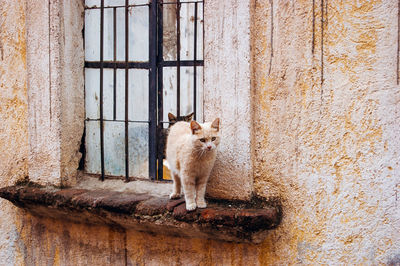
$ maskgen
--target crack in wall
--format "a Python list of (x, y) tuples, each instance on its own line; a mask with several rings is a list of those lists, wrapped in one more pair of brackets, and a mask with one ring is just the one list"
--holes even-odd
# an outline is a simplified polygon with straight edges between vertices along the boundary
[(314, 56), (315, 42), (315, 0), (313, 0), (312, 3), (312, 53)]
[(268, 73), (268, 77), (270, 74), (272, 66), (273, 52), (274, 48), (273, 43), (274, 25), (273, 14), (273, 6), (274, 8), (273, 0), (270, 0), (271, 10), (270, 14), (271, 18), (271, 23), (270, 40), (271, 48), (270, 57), (269, 68)]
[(48, 51), (49, 69), (48, 67), (49, 73), (49, 120), (50, 128), (52, 127), (51, 118), (52, 118), (52, 114), (51, 95), (51, 88), (52, 84), (51, 79), (51, 5), (51, 0), (49, 0), (48, 3), (48, 45)]
[(321, 103), (322, 101), (323, 92), (324, 74), (324, 0), (321, 0), (321, 60), (320, 58), (321, 62)]
[(397, 51), (396, 74), (396, 82), (398, 86), (399, 84), (399, 66), (400, 46), (400, 0), (398, 2), (398, 3), (397, 24)]

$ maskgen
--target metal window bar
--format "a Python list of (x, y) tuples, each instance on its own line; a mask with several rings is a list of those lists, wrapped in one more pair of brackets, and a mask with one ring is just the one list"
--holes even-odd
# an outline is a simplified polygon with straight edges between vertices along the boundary
[[(189, 1), (163, 2), (163, 0), (151, 0), (146, 4), (129, 4), (129, 0), (126, 0), (124, 6), (104, 6), (104, 0), (100, 0), (100, 6), (85, 6), (85, 10), (100, 9), (100, 61), (85, 61), (85, 68), (100, 69), (100, 119), (88, 118), (84, 121), (99, 121), (100, 129), (100, 156), (101, 172), (100, 179), (105, 180), (105, 156), (104, 137), (104, 122), (124, 122), (125, 172), (125, 180), (129, 181), (133, 179), (129, 175), (129, 123), (147, 123), (149, 131), (149, 152), (148, 156), (149, 164), (149, 177), (153, 180), (163, 180), (163, 164), (165, 144), (161, 139), (163, 138), (163, 125), (169, 123), (168, 121), (163, 121), (163, 67), (175, 67), (177, 76), (176, 78), (177, 92), (176, 98), (177, 102), (177, 116), (181, 116), (181, 83), (181, 67), (193, 67), (193, 106), (194, 118), (197, 119), (197, 67), (204, 65), (203, 59), (198, 59), (197, 49), (198, 41), (198, 4), (203, 5), (203, 1)], [(129, 23), (128, 14), (136, 7), (143, 7), (148, 6), (149, 16), (149, 58), (147, 62), (129, 61)], [(129, 69), (145, 69), (149, 70), (149, 89), (148, 93), (149, 101), (149, 107), (148, 120), (129, 120)], [(176, 5), (176, 60), (164, 60), (163, 53), (163, 33), (164, 29), (163, 20), (163, 5)], [(194, 9), (194, 16), (193, 25), (194, 29), (193, 52), (193, 60), (181, 60), (181, 20), (181, 5), (192, 5)], [(104, 60), (104, 9), (112, 9), (113, 19), (113, 55), (111, 61)], [(104, 68), (109, 69), (113, 69), (113, 119), (108, 119), (104, 118)], [(125, 8), (125, 61), (117, 61), (117, 8)], [(117, 69), (125, 69), (125, 107), (125, 116), (123, 120), (117, 118), (117, 95)]]

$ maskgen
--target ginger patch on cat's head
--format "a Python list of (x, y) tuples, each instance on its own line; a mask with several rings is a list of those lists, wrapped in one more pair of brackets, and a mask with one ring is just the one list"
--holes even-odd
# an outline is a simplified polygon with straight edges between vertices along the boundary
[(192, 122), (191, 120), (190, 127), (193, 135), (194, 134), (195, 134), (202, 129), (199, 123), (193, 120)]

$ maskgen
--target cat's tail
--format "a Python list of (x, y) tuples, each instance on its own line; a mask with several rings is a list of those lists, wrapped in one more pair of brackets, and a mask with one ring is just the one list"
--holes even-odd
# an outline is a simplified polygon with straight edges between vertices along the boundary
[(170, 169), (170, 166), (167, 160), (164, 160), (163, 163), (163, 165), (169, 169)]

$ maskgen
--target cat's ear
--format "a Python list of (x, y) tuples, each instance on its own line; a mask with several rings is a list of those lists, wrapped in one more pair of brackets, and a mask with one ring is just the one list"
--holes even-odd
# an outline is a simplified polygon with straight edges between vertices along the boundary
[(217, 118), (212, 122), (211, 127), (217, 130), (218, 132), (219, 130), (219, 126), (220, 120), (221, 119)]
[(192, 134), (195, 134), (196, 132), (197, 131), (201, 129), (201, 128), (200, 124), (193, 120), (192, 122), (191, 120), (190, 127), (192, 131)]
[(177, 119), (176, 116), (169, 112), (168, 115), (168, 119), (170, 122), (175, 121), (175, 123)]
[(186, 116), (187, 120), (188, 121), (192, 121), (194, 116), (194, 112), (192, 112), (192, 113)]

